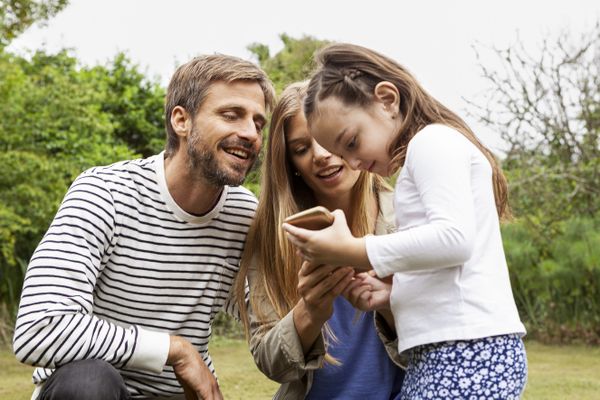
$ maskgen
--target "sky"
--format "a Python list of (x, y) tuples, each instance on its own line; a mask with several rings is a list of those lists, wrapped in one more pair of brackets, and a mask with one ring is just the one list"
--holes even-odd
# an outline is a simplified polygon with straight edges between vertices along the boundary
[[(278, 35), (285, 33), (293, 37), (308, 35), (320, 39), (354, 43), (374, 49), (396, 60), (409, 69), (432, 95), (463, 117), (487, 145), (497, 152), (501, 152), (502, 144), (497, 134), (468, 115), (472, 107), (465, 101), (479, 98), (488, 86), (481, 76), (474, 46), (481, 49), (504, 48), (520, 40), (534, 54), (544, 40), (565, 31), (574, 38), (591, 29), (600, 18), (600, 0), (505, 0), (501, 1), (471, 0), (422, 1), (384, 0), (263, 0), (212, 0), (71, 0), (68, 6), (44, 26), (33, 26), (10, 44), (8, 50), (23, 55), (40, 48), (53, 51), (68, 47), (85, 65), (106, 64), (118, 51), (124, 51), (149, 77), (159, 80), (165, 88), (176, 66), (199, 54), (222, 53), (253, 59), (246, 46), (255, 42), (267, 44), (273, 55), (283, 47)], [(483, 50), (486, 68), (499, 68), (498, 62), (488, 50)]]

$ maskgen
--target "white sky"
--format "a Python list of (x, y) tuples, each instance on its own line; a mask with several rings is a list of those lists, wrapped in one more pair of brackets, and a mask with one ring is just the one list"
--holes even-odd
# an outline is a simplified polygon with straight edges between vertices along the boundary
[(124, 51), (151, 77), (157, 77), (165, 87), (176, 66), (199, 54), (219, 52), (250, 59), (252, 54), (245, 47), (254, 42), (268, 44), (272, 55), (283, 47), (278, 34), (285, 33), (296, 38), (306, 34), (322, 39), (350, 42), (370, 47), (395, 59), (414, 73), (426, 89), (443, 103), (463, 116), (484, 142), (495, 150), (500, 150), (501, 144), (496, 134), (465, 115), (468, 107), (464, 99), (472, 99), (486, 87), (480, 73), (472, 46), (478, 42), (486, 46), (504, 47), (521, 39), (529, 49), (536, 50), (545, 37), (554, 37), (561, 31), (571, 32), (576, 39), (581, 32), (589, 31), (600, 18), (600, 0), (504, 0), (500, 1), (472, 0), (420, 1), (384, 0), (262, 0), (197, 1), (184, 0), (71, 0), (70, 4), (44, 27), (32, 27), (12, 43), (8, 50), (22, 54), (40, 48), (53, 51), (65, 47), (74, 49), (74, 54), (85, 64), (105, 63), (119, 51)]

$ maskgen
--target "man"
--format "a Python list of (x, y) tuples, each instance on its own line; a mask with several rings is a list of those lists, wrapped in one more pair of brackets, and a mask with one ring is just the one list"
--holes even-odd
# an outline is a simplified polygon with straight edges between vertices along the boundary
[(32, 256), (24, 283), (13, 343), (16, 356), (22, 362), (40, 367), (34, 373), (36, 399), (102, 399), (183, 398), (182, 388), (187, 399), (222, 399), (207, 348), (214, 315), (221, 309), (233, 310), (229, 296), (248, 227), (254, 214), (256, 199), (249, 191), (239, 186), (256, 159), (261, 145), (261, 132), (274, 99), (273, 88), (265, 73), (252, 63), (231, 56), (214, 55), (198, 57), (178, 68), (169, 84), (165, 106), (167, 138), (166, 151), (150, 158), (120, 162), (109, 166), (92, 168), (79, 176), (69, 189), (48, 231)]

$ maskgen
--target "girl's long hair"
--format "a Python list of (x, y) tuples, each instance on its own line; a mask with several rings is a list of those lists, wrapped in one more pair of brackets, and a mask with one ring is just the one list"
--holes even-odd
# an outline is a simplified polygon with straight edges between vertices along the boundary
[[(250, 330), (245, 292), (246, 279), (250, 268), (257, 268), (257, 281), (250, 296), (250, 304), (259, 321), (266, 321), (266, 316), (261, 313), (260, 301), (268, 301), (281, 319), (288, 314), (300, 299), (297, 289), (298, 281), (298, 274), (302, 261), (296, 254), (295, 249), (286, 237), (281, 227), (285, 218), (297, 212), (317, 205), (313, 192), (306, 184), (300, 176), (296, 176), (286, 147), (286, 134), (292, 118), (302, 111), (302, 105), (308, 82), (293, 83), (284, 90), (272, 114), (266, 154), (261, 168), (261, 189), (258, 206), (254, 220), (249, 229), (240, 264), (240, 269), (234, 284), (234, 294), (247, 337)], [(362, 171), (352, 190), (353, 211), (348, 221), (353, 235), (363, 236), (374, 231), (375, 219), (370, 210), (373, 203), (378, 201), (378, 192), (390, 189), (383, 179), (375, 175)], [(334, 359), (327, 355), (325, 360), (336, 363)]]
[(372, 104), (374, 90), (377, 84), (383, 81), (388, 81), (395, 85), (399, 92), (400, 98), (399, 110), (402, 122), (396, 137), (389, 150), (395, 170), (404, 165), (409, 142), (419, 130), (430, 124), (439, 123), (452, 127), (461, 133), (483, 153), (491, 165), (493, 172), (493, 183), (496, 207), (499, 217), (510, 217), (508, 201), (508, 186), (499, 164), (490, 150), (486, 148), (462, 119), (426, 92), (413, 76), (402, 66), (393, 60), (370, 49), (355, 45), (342, 43), (329, 45), (317, 53), (316, 58), (317, 69), (310, 81), (304, 105), (304, 111), (310, 127), (311, 119), (319, 115), (319, 102), (331, 96), (337, 98), (347, 106), (358, 106), (367, 107)]

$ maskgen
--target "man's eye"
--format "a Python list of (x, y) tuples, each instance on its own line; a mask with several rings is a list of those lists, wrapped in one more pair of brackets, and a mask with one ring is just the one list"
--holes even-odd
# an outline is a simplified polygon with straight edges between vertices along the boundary
[(224, 119), (231, 121), (235, 120), (237, 117), (236, 113), (228, 112), (227, 113), (223, 113), (222, 115)]

